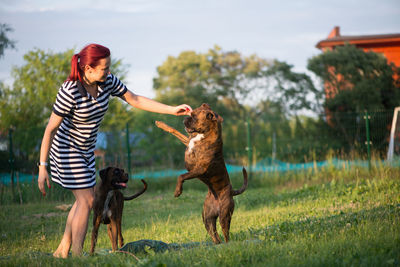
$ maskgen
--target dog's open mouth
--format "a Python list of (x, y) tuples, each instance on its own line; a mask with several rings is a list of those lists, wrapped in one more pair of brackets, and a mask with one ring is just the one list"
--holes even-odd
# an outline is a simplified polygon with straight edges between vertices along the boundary
[(190, 129), (186, 127), (185, 126), (185, 131), (188, 133), (193, 133), (194, 131), (194, 129)]
[(185, 131), (190, 134), (195, 133), (201, 133), (201, 130), (200, 129), (192, 128), (185, 127)]
[(126, 188), (127, 184), (125, 183), (120, 182), (122, 183), (117, 183), (114, 185), (121, 187), (122, 188)]

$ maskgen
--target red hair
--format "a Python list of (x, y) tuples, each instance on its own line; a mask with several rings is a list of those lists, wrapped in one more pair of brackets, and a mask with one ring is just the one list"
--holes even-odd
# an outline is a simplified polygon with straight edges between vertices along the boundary
[(82, 49), (78, 54), (73, 55), (71, 62), (71, 71), (68, 80), (73, 81), (78, 81), (82, 82), (83, 71), (85, 66), (88, 65), (92, 67), (92, 68), (96, 67), (101, 59), (106, 58), (110, 56), (110, 51), (108, 48), (98, 44), (89, 44)]

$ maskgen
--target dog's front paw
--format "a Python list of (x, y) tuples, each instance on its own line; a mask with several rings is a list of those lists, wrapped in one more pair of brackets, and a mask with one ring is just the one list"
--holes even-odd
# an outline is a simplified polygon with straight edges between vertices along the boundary
[(174, 194), (175, 197), (179, 197), (182, 193), (182, 190), (180, 188), (176, 188)]

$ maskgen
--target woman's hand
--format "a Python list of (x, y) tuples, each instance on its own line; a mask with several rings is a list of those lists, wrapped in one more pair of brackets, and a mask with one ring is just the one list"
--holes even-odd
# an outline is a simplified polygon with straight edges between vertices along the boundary
[[(46, 162), (47, 160), (51, 144), (54, 136), (63, 119), (64, 118), (52, 112), (43, 137), (40, 152), (40, 162)], [(45, 188), (45, 182), (47, 183), (47, 187), (50, 188), (49, 176), (45, 165), (39, 165), (38, 185), (39, 189), (44, 196), (46, 195)]]
[(192, 109), (189, 105), (185, 104), (184, 104), (174, 107), (173, 115), (180, 116), (185, 115), (189, 115), (190, 117), (192, 110)]
[(43, 195), (44, 196), (46, 195), (45, 186), (45, 182), (47, 183), (47, 187), (49, 188), (51, 187), (50, 185), (49, 176), (46, 167), (46, 166), (41, 165), (43, 166), (39, 166), (38, 184), (39, 189)]

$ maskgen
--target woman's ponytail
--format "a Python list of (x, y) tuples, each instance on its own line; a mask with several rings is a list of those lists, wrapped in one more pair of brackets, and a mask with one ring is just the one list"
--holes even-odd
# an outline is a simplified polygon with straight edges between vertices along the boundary
[(81, 76), (79, 63), (79, 59), (80, 55), (78, 54), (74, 54), (71, 60), (71, 70), (70, 74), (68, 78), (68, 80), (73, 81), (78, 81), (78, 80), (82, 82), (81, 80)]

